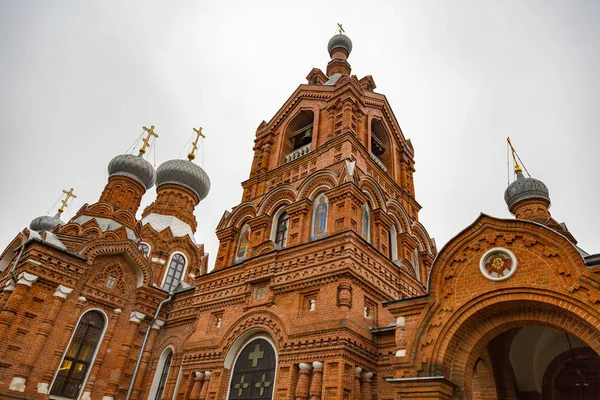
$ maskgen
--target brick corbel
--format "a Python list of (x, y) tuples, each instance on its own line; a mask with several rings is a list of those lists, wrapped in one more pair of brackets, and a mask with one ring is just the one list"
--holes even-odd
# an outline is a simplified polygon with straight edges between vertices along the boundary
[(313, 202), (309, 199), (305, 198), (295, 203), (291, 204), (286, 207), (286, 211), (289, 217), (288, 234), (289, 245), (294, 245), (300, 243), (305, 243), (309, 241), (311, 225), (311, 213)]
[(251, 219), (247, 223), (251, 230), (250, 247), (252, 248), (260, 244), (266, 240), (268, 240), (268, 233), (270, 233), (269, 227), (271, 227), (272, 217), (266, 214), (264, 214)]
[[(352, 182), (346, 182), (325, 192), (329, 200), (330, 207), (329, 220), (328, 226), (331, 227), (331, 233), (335, 233), (347, 229), (359, 230), (360, 212), (360, 208), (367, 200), (366, 195)], [(355, 221), (353, 225), (351, 221)]]

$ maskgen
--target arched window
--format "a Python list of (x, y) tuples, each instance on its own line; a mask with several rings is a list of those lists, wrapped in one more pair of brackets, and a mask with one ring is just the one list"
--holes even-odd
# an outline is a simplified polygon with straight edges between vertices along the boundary
[(228, 400), (239, 399), (263, 399), (268, 400), (272, 399), (275, 382), (276, 356), (273, 346), (266, 339), (258, 338), (248, 343), (240, 353), (235, 363), (229, 389)]
[(286, 245), (289, 218), (287, 213), (284, 210), (279, 216), (277, 220), (275, 235), (275, 243), (276, 247), (280, 248), (284, 248)]
[(186, 260), (184, 256), (179, 253), (175, 253), (172, 257), (165, 277), (163, 285), (163, 289), (170, 292), (174, 290), (179, 284), (182, 278), (185, 268), (186, 264)]
[(313, 205), (313, 213), (311, 233), (311, 240), (319, 239), (327, 236), (328, 199), (324, 193), (320, 193), (315, 199)]
[(239, 235), (238, 244), (234, 260), (234, 265), (242, 262), (246, 259), (249, 247), (250, 237), (251, 231), (250, 227), (246, 224), (244, 224), (241, 230)]
[(371, 158), (385, 171), (389, 170), (391, 163), (391, 147), (388, 139), (388, 135), (382, 121), (373, 118), (371, 125), (371, 139), (370, 137), (371, 145)]
[(417, 248), (414, 249), (412, 263), (415, 273), (415, 277), (418, 279), (416, 280), (420, 280), (420, 276), (419, 257), (419, 249)]
[(283, 153), (286, 164), (310, 152), (313, 134), (313, 127), (314, 113), (309, 110), (302, 110), (297, 114), (287, 126), (286, 131), (283, 147)]
[(159, 358), (154, 378), (152, 382), (151, 388), (149, 394), (148, 399), (156, 400), (160, 400), (162, 398), (169, 372), (173, 355), (173, 350), (170, 346), (164, 350)]
[(77, 398), (83, 386), (93, 362), (104, 332), (106, 323), (104, 315), (100, 311), (92, 310), (83, 314), (72, 337), (68, 348), (64, 356), (53, 383), (50, 391), (50, 395), (73, 399)]
[(142, 254), (147, 259), (150, 253), (150, 247), (149, 245), (145, 243), (141, 243), (139, 246), (139, 248)]
[(370, 233), (371, 229), (370, 212), (368, 204), (364, 203), (361, 207), (361, 222), (360, 226), (361, 226), (360, 234), (366, 241), (370, 243)]

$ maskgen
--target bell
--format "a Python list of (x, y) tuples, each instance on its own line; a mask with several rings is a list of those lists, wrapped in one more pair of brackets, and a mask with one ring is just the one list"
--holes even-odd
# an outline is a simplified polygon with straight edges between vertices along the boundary
[(302, 145), (306, 145), (312, 142), (312, 129), (308, 129), (304, 134), (301, 140), (302, 144)]

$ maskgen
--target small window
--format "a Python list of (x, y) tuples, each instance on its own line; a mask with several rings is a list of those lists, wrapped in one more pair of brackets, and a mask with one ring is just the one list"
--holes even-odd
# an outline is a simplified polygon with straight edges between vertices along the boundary
[(139, 248), (142, 254), (145, 258), (148, 258), (150, 252), (150, 248), (148, 244), (144, 243), (139, 244)]
[(50, 391), (50, 395), (73, 399), (77, 398), (83, 385), (92, 364), (104, 330), (105, 324), (105, 319), (102, 313), (96, 310), (92, 310), (85, 313), (81, 318), (62, 361)]
[(289, 218), (287, 213), (283, 212), (278, 218), (276, 231), (275, 238), (275, 245), (280, 248), (284, 248), (286, 246), (286, 242), (288, 230), (288, 226)]
[(186, 261), (184, 256), (179, 253), (175, 253), (171, 259), (168, 270), (164, 281), (163, 288), (164, 289), (170, 292), (175, 290), (175, 289), (179, 284), (182, 278), (183, 273), (185, 269)]

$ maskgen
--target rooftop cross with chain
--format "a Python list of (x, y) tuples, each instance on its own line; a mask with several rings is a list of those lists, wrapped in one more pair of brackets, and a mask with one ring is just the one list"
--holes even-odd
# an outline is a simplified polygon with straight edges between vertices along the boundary
[(77, 198), (77, 196), (73, 193), (73, 189), (72, 187), (69, 191), (63, 190), (63, 192), (65, 195), (65, 199), (61, 200), (61, 204), (62, 203), (59, 209), (58, 210), (59, 213), (62, 213), (67, 206), (68, 206), (67, 203), (70, 198)]
[(200, 137), (205, 138), (205, 136), (202, 132), (202, 126), (197, 129), (193, 128), (193, 130), (196, 134), (196, 138), (192, 144), (192, 149), (188, 155), (188, 159), (191, 160), (195, 159), (195, 152), (198, 148), (197, 145)]
[(143, 126), (143, 130), (147, 132), (147, 136), (144, 138), (142, 147), (139, 150), (140, 155), (142, 155), (146, 152), (146, 148), (150, 146), (149, 141), (153, 135), (156, 138), (160, 137), (154, 131), (154, 127), (153, 125), (149, 128)]

